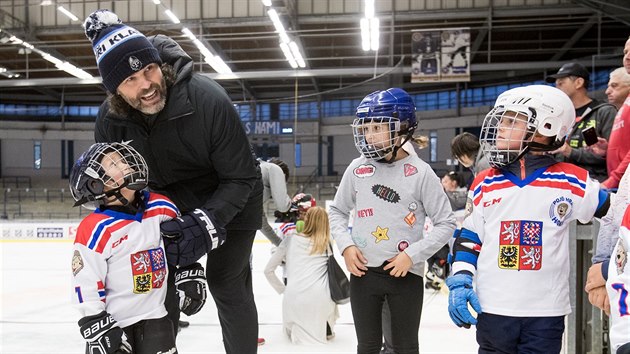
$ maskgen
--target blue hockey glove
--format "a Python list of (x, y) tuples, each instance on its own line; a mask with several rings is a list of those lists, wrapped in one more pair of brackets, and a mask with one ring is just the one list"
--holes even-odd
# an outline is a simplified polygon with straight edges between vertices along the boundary
[(164, 239), (168, 263), (172, 265), (187, 266), (195, 263), (196, 261), (207, 253), (219, 247), (225, 242), (226, 236), (226, 232), (224, 228), (215, 225), (207, 210), (201, 209), (196, 209), (191, 212), (185, 214), (175, 219), (165, 222), (160, 225), (162, 235)]
[(116, 322), (109, 313), (103, 311), (96, 315), (83, 317), (78, 323), (82, 335), (87, 342), (88, 347), (86, 352), (89, 354), (128, 354), (133, 352), (125, 334), (121, 328), (115, 326)]
[(175, 274), (175, 284), (179, 300), (179, 307), (182, 312), (187, 315), (190, 316), (199, 312), (206, 302), (207, 292), (206, 293), (207, 284), (204, 269), (198, 262), (192, 265), (184, 268), (179, 268)]
[(468, 308), (468, 303), (470, 303), (472, 307), (478, 314), (482, 312), (478, 297), (477, 296), (473, 289), (472, 282), (472, 276), (465, 274), (457, 274), (446, 278), (446, 284), (449, 289), (449, 304), (448, 308), (449, 314), (452, 320), (457, 326), (469, 328), (472, 325), (477, 325), (477, 319), (472, 316)]

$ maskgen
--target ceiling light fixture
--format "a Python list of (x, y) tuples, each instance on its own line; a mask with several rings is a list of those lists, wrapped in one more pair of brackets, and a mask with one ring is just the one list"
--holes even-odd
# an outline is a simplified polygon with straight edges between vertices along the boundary
[(375, 17), (375, 5), (374, 0), (365, 0), (365, 17), (360, 20), (360, 24), (362, 49), (365, 51), (371, 50), (376, 51), (379, 49), (379, 40), (380, 32), (379, 28), (380, 24), (379, 18)]
[(57, 7), (58, 10), (73, 21), (78, 21), (78, 17), (73, 14), (73, 13), (66, 9), (61, 5)]
[(0, 75), (4, 76), (8, 78), (19, 78), (21, 75), (17, 73), (15, 73), (11, 71), (6, 68), (0, 66)]
[[(8, 36), (8, 40), (4, 41), (5, 37), (0, 38), (0, 42), (3, 42), (21, 46), (38, 54), (42, 56), (42, 58), (54, 64), (57, 68), (66, 72), (78, 78), (83, 79), (93, 79), (94, 77), (90, 74), (83, 70), (66, 61), (64, 61), (56, 57), (37, 48), (33, 45), (13, 35), (9, 34), (5, 31), (9, 37)], [(14, 77), (19, 77), (19, 74), (14, 74)]]
[(195, 45), (204, 57), (204, 61), (214, 69), (217, 73), (224, 74), (232, 73), (232, 70), (230, 68), (223, 60), (220, 56), (214, 54), (198, 39), (196, 37), (188, 28), (184, 27), (181, 31), (187, 37), (192, 40)]
[(291, 40), (285, 29), (280, 17), (275, 9), (269, 9), (267, 13), (271, 20), (280, 38), (280, 47), (291, 67), (295, 69), (300, 68), (304, 68), (306, 65), (302, 55), (296, 42)]
[(178, 24), (180, 23), (180, 21), (177, 17), (170, 9), (166, 9), (165, 12), (166, 15), (170, 18), (173, 23)]

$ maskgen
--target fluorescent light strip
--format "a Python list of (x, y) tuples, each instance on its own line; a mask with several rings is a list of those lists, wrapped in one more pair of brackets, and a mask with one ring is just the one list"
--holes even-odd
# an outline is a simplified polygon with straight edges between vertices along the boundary
[(291, 41), (289, 44), (289, 47), (292, 53), (292, 54), (300, 68), (304, 68), (305, 66), (305, 62), (295, 41)]
[(37, 53), (42, 56), (42, 58), (50, 62), (55, 65), (58, 69), (62, 70), (76, 77), (83, 79), (91, 79), (94, 77), (92, 75), (80, 69), (66, 61), (57, 58), (37, 48), (31, 44), (22, 40), (15, 36), (11, 35), (8, 40), (11, 44), (20, 45)]
[(16, 78), (20, 77), (20, 74), (12, 72), (6, 68), (0, 66), (0, 75), (4, 76), (8, 78)]
[(271, 0), (261, 0), (263, 5), (266, 6), (270, 7), (271, 5), (272, 7), (272, 3)]
[(365, 17), (369, 19), (373, 18), (375, 14), (375, 5), (374, 0), (365, 0)]
[(379, 24), (380, 22), (378, 18), (375, 17), (370, 19), (370, 36), (371, 50), (376, 51), (379, 49), (379, 37), (380, 33), (379, 28)]
[(177, 17), (170, 9), (166, 9), (165, 12), (166, 15), (170, 18), (173, 23), (178, 24), (180, 23), (180, 21)]
[(73, 21), (78, 21), (78, 18), (73, 13), (66, 9), (61, 5), (57, 7), (58, 10), (69, 18)]
[(159, 0), (153, 0), (153, 3), (157, 5), (161, 4), (161, 1)]
[(289, 47), (287, 43), (281, 42), (280, 47), (285, 56), (292, 68), (296, 69), (297, 67), (298, 69), (298, 64), (294, 57), (293, 56)]
[(191, 39), (200, 52), (204, 57), (204, 61), (209, 65), (216, 71), (221, 74), (225, 74), (232, 73), (232, 71), (226, 63), (218, 56), (213, 55), (207, 47), (199, 40), (196, 37), (188, 28), (184, 27), (181, 31), (190, 39)]

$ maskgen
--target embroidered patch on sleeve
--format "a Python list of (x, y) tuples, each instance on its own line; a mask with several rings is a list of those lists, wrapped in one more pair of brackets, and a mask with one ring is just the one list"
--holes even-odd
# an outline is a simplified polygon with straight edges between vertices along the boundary
[(78, 250), (74, 250), (72, 261), (72, 271), (74, 276), (75, 276), (82, 270), (84, 266), (84, 262), (79, 251)]

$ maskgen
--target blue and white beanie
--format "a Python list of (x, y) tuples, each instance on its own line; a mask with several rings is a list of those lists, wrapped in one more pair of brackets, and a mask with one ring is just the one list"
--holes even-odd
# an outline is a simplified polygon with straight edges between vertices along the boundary
[(121, 82), (150, 63), (162, 64), (158, 51), (140, 31), (123, 24), (116, 14), (108, 10), (97, 10), (88, 16), (83, 25), (86, 35), (92, 44), (98, 68), (104, 85), (108, 92), (114, 94)]

